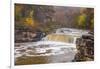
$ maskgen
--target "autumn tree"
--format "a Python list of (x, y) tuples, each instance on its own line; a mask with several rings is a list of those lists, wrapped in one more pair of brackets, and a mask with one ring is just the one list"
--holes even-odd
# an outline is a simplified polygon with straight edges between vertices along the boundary
[(80, 11), (80, 15), (78, 17), (78, 22), (77, 23), (79, 24), (77, 24), (79, 28), (81, 28), (93, 30), (94, 26), (94, 9), (92, 8), (85, 8)]
[(33, 5), (19, 4), (15, 4), (15, 25), (17, 26), (14, 26), (18, 28), (16, 29), (20, 28), (24, 29), (27, 28), (25, 29), (32, 28), (30, 29), (34, 28), (32, 29), (37, 28), (39, 28), (41, 25), (42, 27), (47, 26), (43, 23), (46, 23), (51, 22), (52, 24), (52, 19), (54, 12), (54, 10), (52, 6), (38, 5)]

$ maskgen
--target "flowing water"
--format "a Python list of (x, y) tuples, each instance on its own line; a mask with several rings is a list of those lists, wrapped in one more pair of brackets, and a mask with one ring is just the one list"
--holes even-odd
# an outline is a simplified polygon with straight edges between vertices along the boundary
[[(34, 64), (38, 64), (53, 63), (58, 63), (71, 62), (73, 61), (76, 54), (76, 44), (72, 45), (70, 44), (74, 44), (72, 43), (75, 42), (75, 38), (74, 40), (73, 36), (68, 36), (60, 34), (61, 35), (50, 34), (52, 35), (48, 35), (44, 38), (43, 39), (44, 42), (40, 41), (41, 42), (31, 42), (19, 43), (15, 43), (15, 65), (21, 65)], [(58, 42), (55, 42), (56, 41)], [(71, 47), (72, 46), (72, 49)]]
[[(63, 48), (59, 49), (58, 47), (55, 48), (56, 47), (52, 47), (54, 48), (57, 50), (49, 49), (51, 47), (49, 45), (47, 46), (42, 47), (44, 46), (40, 47), (42, 46), (38, 47), (40, 46), (36, 47), (38, 46), (33, 46), (34, 44), (34, 42), (31, 43), (16, 43), (15, 48), (15, 63), (16, 65), (31, 64), (41, 64), (50, 63), (54, 63), (67, 62), (72, 61), (73, 58), (74, 60), (74, 56), (72, 55), (76, 55), (74, 54), (76, 53), (71, 50), (67, 48)], [(38, 49), (41, 48), (43, 49)], [(45, 50), (46, 48), (46, 52)], [(39, 50), (36, 50), (37, 49)]]

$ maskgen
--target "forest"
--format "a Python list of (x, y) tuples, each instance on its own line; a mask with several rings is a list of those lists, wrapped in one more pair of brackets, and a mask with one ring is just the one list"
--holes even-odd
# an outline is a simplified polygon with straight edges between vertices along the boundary
[(19, 4), (15, 4), (15, 30), (29, 30), (31, 31), (40, 30), (48, 34), (52, 30), (63, 27), (75, 28), (82, 29), (87, 29), (93, 31), (94, 27), (94, 9), (92, 8), (87, 8), (81, 7), (83, 8), (77, 7), (69, 7), (57, 6), (53, 6), (39, 5)]
[[(42, 37), (41, 38), (39, 36), (44, 36), (50, 33), (55, 32), (56, 29), (61, 28), (74, 28), (78, 29), (89, 30), (93, 32), (94, 30), (94, 10), (93, 8), (77, 7), (72, 7), (56, 6), (40, 5), (23, 4), (15, 4), (15, 15), (14, 13), (15, 17), (15, 42), (32, 41), (33, 38), (33, 37), (37, 37), (36, 38), (37, 39), (34, 38), (33, 42), (34, 41), (36, 41), (41, 39)], [(31, 38), (29, 38), (25, 39), (26, 37), (29, 37)], [(25, 37), (25, 38), (21, 39), (23, 37)], [(38, 39), (37, 36), (38, 37), (39, 37)]]

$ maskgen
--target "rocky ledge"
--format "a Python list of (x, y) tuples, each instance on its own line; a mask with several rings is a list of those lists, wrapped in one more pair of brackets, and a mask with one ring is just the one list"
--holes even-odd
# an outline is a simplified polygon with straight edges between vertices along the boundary
[(94, 59), (94, 36), (93, 32), (88, 33), (90, 34), (84, 35), (80, 38), (78, 38), (76, 42), (77, 46), (78, 53), (77, 53), (75, 57), (75, 61), (93, 61)]

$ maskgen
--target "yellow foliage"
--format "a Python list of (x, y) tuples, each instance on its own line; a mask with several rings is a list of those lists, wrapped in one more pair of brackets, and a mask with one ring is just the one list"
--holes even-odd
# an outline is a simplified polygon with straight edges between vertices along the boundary
[(25, 21), (24, 22), (26, 26), (36, 27), (35, 26), (35, 20), (34, 22), (33, 18), (25, 18)]
[(84, 14), (80, 15), (78, 21), (78, 25), (80, 26), (84, 25), (84, 24), (86, 21), (86, 16), (87, 15)]

